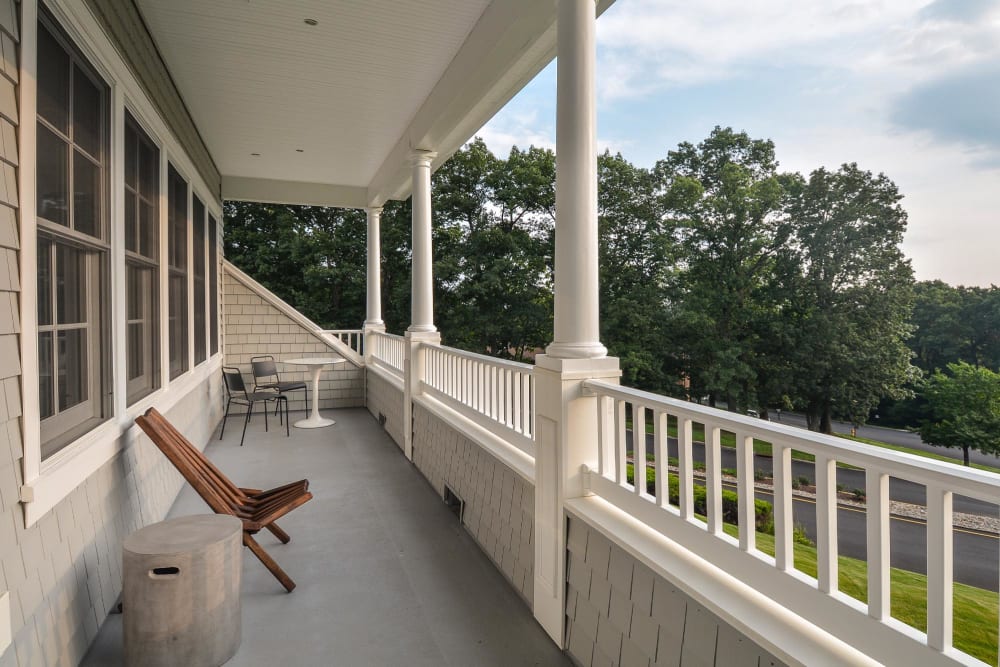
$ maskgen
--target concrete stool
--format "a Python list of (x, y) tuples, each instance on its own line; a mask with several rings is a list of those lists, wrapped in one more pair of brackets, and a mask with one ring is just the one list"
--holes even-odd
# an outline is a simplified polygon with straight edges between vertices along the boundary
[(160, 522), (139, 530), (126, 538), (123, 545), (123, 603), (124, 641), (126, 664), (147, 667), (183, 666), (188, 667), (215, 667), (224, 663), (236, 653), (241, 640), (242, 521), (229, 515), (196, 515)]

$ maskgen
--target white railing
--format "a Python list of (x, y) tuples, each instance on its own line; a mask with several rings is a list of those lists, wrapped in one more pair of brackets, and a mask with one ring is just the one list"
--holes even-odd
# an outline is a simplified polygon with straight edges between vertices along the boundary
[[(952, 497), (957, 494), (994, 504), (1000, 503), (1000, 476), (912, 455), (869, 446), (595, 380), (586, 381), (585, 392), (598, 397), (599, 450), (598, 469), (585, 471), (589, 490), (819, 626), (847, 628), (904, 650), (916, 638), (956, 664), (984, 664), (952, 647), (953, 606)], [(890, 617), (890, 477), (926, 486), (927, 522), (927, 630), (926, 635)], [(865, 470), (868, 605), (838, 591), (837, 470), (838, 462)], [(814, 455), (816, 476), (817, 578), (808, 577), (793, 567), (792, 450)], [(767, 555), (756, 549), (754, 439), (772, 444), (775, 556)], [(735, 444), (738, 540), (723, 532), (723, 477), (721, 466), (723, 433), (732, 434)], [(627, 434), (631, 430), (632, 442), (647, 444), (650, 423), (656, 473), (653, 494), (646, 489), (646, 456), (632, 456), (635, 484), (627, 480)], [(692, 436), (695, 423), (704, 427), (705, 457), (705, 504), (696, 510)], [(677, 453), (677, 499), (671, 503), (667, 477), (669, 423), (676, 423)], [(861, 613), (851, 615), (845, 606)]]
[(364, 357), (364, 331), (357, 329), (344, 329), (342, 330), (323, 330), (322, 333), (332, 336), (351, 349), (360, 357)]
[(371, 338), (372, 346), (371, 355), (375, 362), (402, 378), (404, 374), (405, 356), (405, 337), (381, 332), (373, 332)]
[(435, 345), (424, 345), (421, 350), (424, 357), (424, 373), (422, 378), (422, 390), (435, 397), (532, 456), (534, 456), (534, 389), (533, 366)]

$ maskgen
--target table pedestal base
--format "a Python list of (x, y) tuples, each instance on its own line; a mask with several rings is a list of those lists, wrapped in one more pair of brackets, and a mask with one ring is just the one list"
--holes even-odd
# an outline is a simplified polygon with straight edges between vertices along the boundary
[(336, 421), (316, 415), (303, 420), (298, 421), (293, 424), (296, 428), (319, 428), (334, 425)]

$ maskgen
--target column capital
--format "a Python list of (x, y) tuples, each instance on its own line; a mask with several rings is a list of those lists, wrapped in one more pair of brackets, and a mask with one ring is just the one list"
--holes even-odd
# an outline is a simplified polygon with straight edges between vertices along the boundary
[(438, 156), (437, 152), (427, 150), (415, 149), (410, 152), (409, 157), (410, 164), (414, 167), (423, 166), (430, 166), (431, 162)]
[(367, 214), (376, 216), (380, 216), (383, 210), (383, 205), (376, 205), (378, 206), (372, 205), (374, 206), (368, 206), (364, 208)]

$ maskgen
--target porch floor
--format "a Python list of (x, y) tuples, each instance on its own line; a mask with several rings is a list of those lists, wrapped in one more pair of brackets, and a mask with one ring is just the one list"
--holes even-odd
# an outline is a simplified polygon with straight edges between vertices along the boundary
[[(315, 498), (280, 522), (293, 539), (283, 546), (267, 532), (260, 533), (260, 542), (297, 583), (297, 589), (289, 595), (248, 550), (244, 548), (242, 645), (229, 665), (570, 665), (569, 660), (544, 633), (525, 604), (424, 479), (366, 410), (358, 408), (324, 413), (338, 422), (332, 427), (310, 430), (293, 428), (289, 439), (273, 419), (269, 433), (264, 433), (262, 420), (255, 418), (241, 449), (239, 419), (230, 421), (224, 440), (218, 441), (218, 431), (205, 453), (239, 485), (264, 488), (307, 477)], [(123, 664), (122, 615), (111, 615), (104, 623), (82, 665), (106, 667)], [(207, 507), (189, 486), (184, 487), (170, 513), (170, 517), (207, 512)]]

